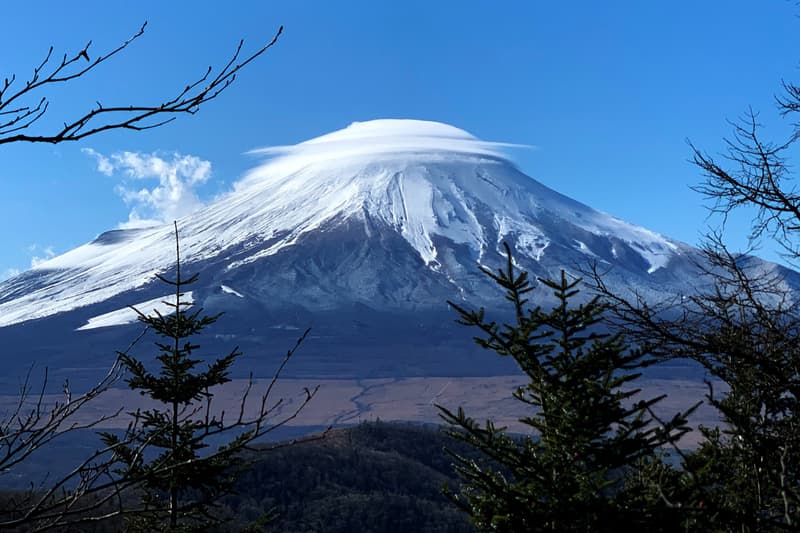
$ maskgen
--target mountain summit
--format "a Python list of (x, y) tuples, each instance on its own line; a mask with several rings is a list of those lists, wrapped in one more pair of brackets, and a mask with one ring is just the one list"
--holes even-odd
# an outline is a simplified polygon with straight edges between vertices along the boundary
[[(178, 222), (184, 259), (192, 271), (200, 271), (202, 286), (194, 292), (194, 298), (226, 307), (221, 294), (230, 299), (249, 299), (274, 310), (289, 305), (315, 311), (360, 305), (383, 310), (443, 308), (447, 299), (462, 298), (480, 303), (497, 300), (499, 294), (478, 272), (479, 265), (499, 266), (502, 241), (509, 242), (520, 265), (538, 275), (552, 275), (596, 261), (610, 269), (612, 279), (651, 293), (683, 291), (693, 248), (595, 210), (547, 188), (519, 171), (503, 153), (508, 144), (481, 141), (463, 130), (445, 124), (414, 120), (376, 120), (355, 123), (344, 129), (294, 145), (258, 150), (270, 158), (239, 181), (232, 192)], [(129, 304), (160, 297), (153, 292), (153, 273), (166, 271), (175, 263), (172, 224), (160, 227), (109, 231), (87, 244), (52, 259), (0, 284), (0, 327), (90, 307), (107, 314), (105, 302), (124, 293)], [(93, 324), (114, 325), (113, 317)]]

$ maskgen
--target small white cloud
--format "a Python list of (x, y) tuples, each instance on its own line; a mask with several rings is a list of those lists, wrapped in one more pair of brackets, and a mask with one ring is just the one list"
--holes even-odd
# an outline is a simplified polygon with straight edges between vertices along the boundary
[[(107, 157), (91, 149), (84, 149), (84, 153), (96, 158), (98, 171), (109, 176), (119, 176), (122, 182), (115, 187), (115, 191), (131, 208), (128, 219), (118, 226), (124, 229), (151, 226), (170, 222), (196, 211), (204, 205), (197, 194), (196, 188), (208, 181), (211, 175), (211, 163), (198, 157), (176, 153), (169, 154), (129, 152), (119, 152)], [(157, 184), (143, 186), (142, 182), (156, 180)]]
[(34, 268), (54, 257), (56, 254), (52, 246), (42, 246), (37, 244), (33, 244), (28, 247), (28, 250), (32, 255), (30, 266)]
[(165, 222), (164, 220), (141, 218), (140, 217), (135, 209), (130, 212), (128, 220), (117, 225), (118, 229), (139, 229), (163, 225)]
[(113, 165), (109, 159), (93, 149), (89, 148), (82, 148), (81, 150), (82, 152), (95, 158), (97, 162), (97, 170), (102, 173), (108, 176), (112, 176), (114, 168)]

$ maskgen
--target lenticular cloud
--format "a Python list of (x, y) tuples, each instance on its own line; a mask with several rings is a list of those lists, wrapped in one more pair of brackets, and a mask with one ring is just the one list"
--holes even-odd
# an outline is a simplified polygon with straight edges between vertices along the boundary
[(432, 154), (439, 153), (445, 158), (448, 154), (455, 154), (494, 158), (507, 160), (506, 150), (510, 148), (530, 148), (530, 146), (510, 143), (483, 141), (461, 129), (440, 122), (399, 119), (381, 119), (365, 122), (355, 122), (346, 128), (293, 145), (268, 147), (252, 150), (251, 154), (271, 156), (271, 160), (249, 172), (237, 185), (237, 189), (264, 178), (290, 175), (310, 165), (330, 160), (368, 160), (374, 162), (382, 159), (400, 156), (413, 158), (414, 153), (424, 153), (428, 160)]

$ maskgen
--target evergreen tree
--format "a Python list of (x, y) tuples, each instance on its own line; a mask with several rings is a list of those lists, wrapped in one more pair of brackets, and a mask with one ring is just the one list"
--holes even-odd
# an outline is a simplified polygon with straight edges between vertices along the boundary
[(530, 415), (519, 420), (534, 431), (534, 436), (512, 436), (488, 420), (483, 428), (460, 409), (455, 413), (439, 406), (443, 418), (451, 427), (450, 434), (484, 452), (485, 460), (477, 461), (454, 454), (457, 468), (466, 483), (460, 494), (450, 494), (454, 501), (470, 514), (478, 531), (617, 531), (631, 525), (636, 531), (669, 530), (683, 521), (682, 515), (653, 498), (640, 501), (627, 495), (625, 479), (641, 460), (657, 461), (658, 449), (677, 440), (688, 431), (685, 420), (691, 410), (677, 414), (669, 421), (656, 420), (651, 408), (663, 398), (637, 399), (638, 390), (631, 386), (642, 368), (653, 362), (644, 352), (626, 346), (623, 337), (600, 331), (605, 306), (597, 297), (575, 307), (571, 302), (578, 293), (579, 279), (569, 280), (563, 270), (559, 281), (539, 280), (558, 299), (554, 309), (527, 308), (527, 296), (533, 289), (526, 272), (515, 273), (510, 250), (506, 245), (507, 267), (497, 272), (481, 269), (504, 289), (513, 307), (513, 323), (501, 325), (486, 319), (484, 309), (469, 311), (450, 301), (460, 316), (459, 323), (480, 329), (481, 335), (474, 339), (482, 347), (513, 358), (530, 381), (513, 392), (516, 399), (531, 408)]
[[(204, 314), (202, 309), (190, 310), (192, 303), (185, 298), (185, 289), (198, 279), (198, 274), (185, 278), (181, 271), (177, 224), (175, 230), (177, 260), (173, 279), (158, 275), (158, 279), (175, 289), (174, 301), (165, 303), (172, 313), (147, 315), (137, 311), (140, 320), (160, 338), (154, 343), (159, 350), (157, 371), (152, 371), (140, 360), (128, 354), (120, 354), (121, 364), (128, 374), (126, 381), (129, 387), (158, 402), (159, 407), (133, 413), (134, 421), (124, 441), (109, 433), (102, 434), (106, 445), (115, 447), (116, 456), (122, 465), (117, 472), (120, 480), (140, 482), (141, 506), (125, 513), (129, 529), (146, 531), (203, 531), (223, 518), (214, 513), (215, 502), (223, 495), (231, 491), (233, 483), (244, 466), (240, 454), (253, 440), (295, 417), (317, 391), (306, 390), (305, 400), (288, 415), (274, 423), (268, 421), (280, 404), (280, 400), (271, 406), (266, 401), (280, 371), (308, 333), (304, 334), (287, 354), (266, 392), (260, 399), (261, 410), (249, 420), (245, 415), (247, 398), (252, 386), (252, 378), (243, 396), (237, 419), (225, 420), (224, 411), (218, 414), (212, 409), (213, 387), (229, 382), (231, 367), (242, 353), (236, 348), (219, 358), (202, 358), (194, 355), (200, 346), (192, 339), (221, 316)], [(225, 433), (233, 435), (224, 445), (212, 446), (209, 439)], [(209, 359), (204, 369), (200, 366)]]

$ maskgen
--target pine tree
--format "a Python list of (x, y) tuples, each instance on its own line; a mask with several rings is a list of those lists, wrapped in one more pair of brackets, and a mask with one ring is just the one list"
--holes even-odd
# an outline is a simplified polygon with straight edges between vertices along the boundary
[[(147, 531), (202, 531), (223, 519), (214, 513), (214, 502), (232, 490), (233, 483), (244, 466), (240, 453), (254, 440), (295, 417), (317, 391), (305, 389), (305, 398), (290, 414), (270, 425), (269, 419), (283, 401), (267, 404), (267, 398), (281, 370), (308, 333), (304, 334), (287, 354), (266, 392), (260, 399), (261, 410), (251, 418), (245, 418), (246, 402), (253, 383), (251, 378), (236, 419), (225, 421), (224, 412), (216, 414), (212, 408), (213, 388), (230, 381), (231, 367), (242, 354), (237, 348), (218, 358), (198, 357), (194, 355), (200, 346), (192, 339), (216, 321), (221, 315), (205, 315), (202, 309), (189, 310), (192, 304), (185, 296), (186, 288), (197, 281), (198, 275), (184, 277), (181, 270), (177, 224), (175, 232), (177, 258), (174, 279), (157, 274), (157, 278), (175, 290), (174, 301), (164, 302), (172, 313), (147, 315), (137, 311), (140, 321), (159, 337), (155, 344), (159, 351), (157, 372), (152, 371), (140, 360), (128, 354), (120, 354), (121, 363), (128, 375), (126, 381), (130, 388), (158, 402), (159, 407), (132, 413), (134, 420), (124, 441), (109, 433), (102, 434), (106, 445), (114, 446), (121, 468), (116, 472), (121, 480), (140, 482), (141, 506), (125, 514), (129, 529)], [(211, 446), (210, 439), (222, 434), (233, 434), (224, 445)], [(200, 365), (210, 360), (204, 369)]]
[(578, 293), (579, 279), (570, 280), (562, 270), (560, 281), (538, 280), (553, 292), (558, 303), (552, 310), (526, 308), (527, 296), (533, 289), (526, 272), (515, 273), (510, 250), (506, 245), (507, 267), (496, 273), (483, 269), (504, 290), (514, 309), (514, 322), (501, 325), (486, 319), (484, 309), (469, 311), (450, 301), (460, 316), (459, 322), (482, 331), (475, 341), (482, 347), (513, 358), (530, 381), (513, 392), (514, 397), (531, 409), (530, 415), (519, 420), (533, 430), (535, 436), (512, 436), (488, 420), (483, 427), (459, 409), (456, 413), (440, 406), (441, 416), (451, 427), (450, 434), (482, 451), (486, 460), (476, 461), (454, 454), (457, 469), (465, 483), (461, 493), (449, 496), (468, 513), (479, 531), (617, 531), (631, 525), (639, 531), (668, 529), (682, 518), (652, 498), (636, 507), (625, 494), (625, 478), (642, 459), (656, 460), (659, 448), (676, 441), (689, 430), (685, 422), (690, 411), (679, 413), (667, 422), (655, 419), (652, 409), (664, 396), (645, 400), (635, 399), (640, 390), (630, 386), (640, 375), (640, 370), (652, 362), (644, 352), (626, 346), (621, 336), (600, 332), (605, 306), (597, 297), (575, 307), (572, 302)]

